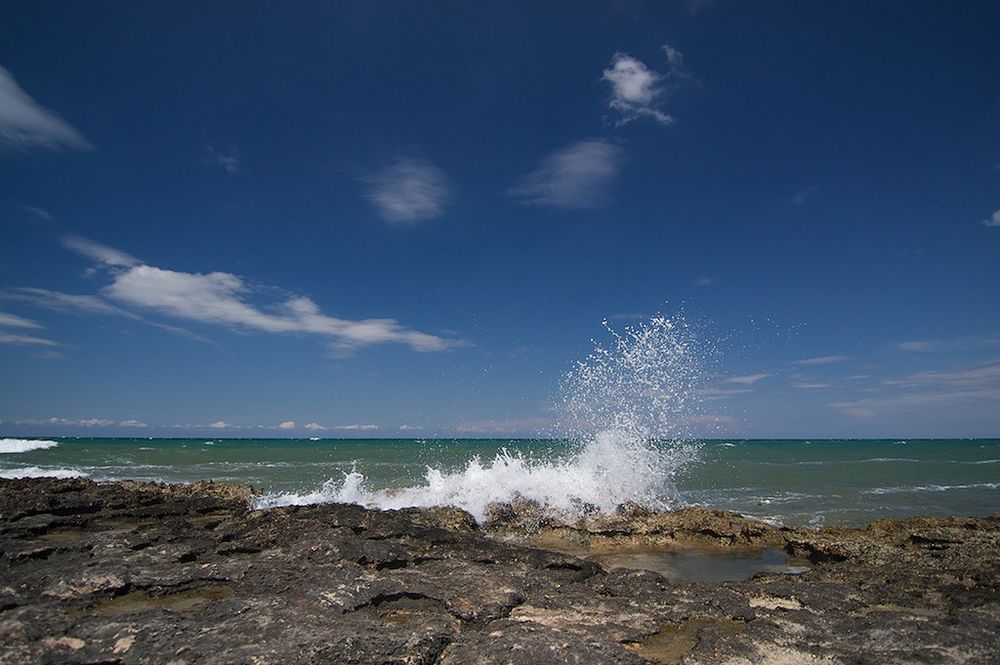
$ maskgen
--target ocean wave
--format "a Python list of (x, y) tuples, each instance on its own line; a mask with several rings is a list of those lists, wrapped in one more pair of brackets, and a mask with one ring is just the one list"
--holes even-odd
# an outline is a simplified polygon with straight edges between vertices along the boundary
[(589, 442), (576, 454), (564, 460), (537, 460), (503, 450), (485, 465), (479, 457), (469, 460), (463, 469), (453, 472), (427, 467), (423, 485), (390, 490), (374, 490), (367, 488), (365, 476), (355, 470), (345, 474), (341, 480), (330, 479), (314, 491), (303, 493), (271, 493), (257, 498), (254, 503), (257, 509), (331, 502), (350, 503), (384, 509), (412, 507), (454, 506), (467, 511), (480, 521), (484, 519), (487, 506), (520, 498), (536, 501), (557, 514), (577, 514), (587, 510), (611, 512), (620, 504), (631, 501), (651, 508), (666, 509), (680, 506), (669, 477), (696, 456), (696, 446), (680, 443), (668, 449), (656, 449), (616, 432), (603, 432)]
[(12, 469), (0, 470), (0, 478), (8, 479), (27, 478), (39, 478), (46, 477), (63, 478), (84, 477), (88, 474), (76, 469), (58, 468), (43, 468), (35, 466)]
[(958, 484), (956, 485), (942, 485), (934, 484), (918, 486), (900, 487), (880, 487), (865, 491), (864, 493), (878, 495), (906, 493), (937, 492), (944, 492), (952, 490), (971, 489), (1000, 489), (1000, 483), (992, 483), (986, 482), (984, 483)]
[(57, 441), (30, 439), (4, 438), (0, 440), (0, 454), (21, 453), (36, 450), (47, 449), (55, 447), (59, 445)]

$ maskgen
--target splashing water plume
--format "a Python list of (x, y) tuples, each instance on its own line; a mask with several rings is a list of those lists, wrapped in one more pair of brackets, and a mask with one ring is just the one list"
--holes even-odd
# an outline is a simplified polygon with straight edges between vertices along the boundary
[(702, 357), (698, 355), (694, 332), (682, 318), (658, 316), (618, 333), (604, 322), (613, 342), (606, 347), (596, 342), (594, 351), (565, 375), (561, 385), (560, 421), (553, 435), (566, 441), (560, 453), (542, 459), (501, 450), (487, 465), (475, 456), (460, 470), (452, 472), (428, 466), (423, 485), (392, 490), (370, 490), (363, 475), (354, 469), (340, 480), (329, 479), (318, 491), (305, 494), (273, 494), (260, 497), (255, 504), (259, 508), (337, 501), (387, 509), (407, 507), (455, 506), (466, 510), (482, 522), (488, 505), (522, 498), (536, 501), (551, 512), (570, 515), (596, 509), (605, 513), (628, 501), (660, 510), (678, 504), (671, 478), (698, 455), (697, 445), (684, 441), (699, 407), (696, 389), (702, 376)]

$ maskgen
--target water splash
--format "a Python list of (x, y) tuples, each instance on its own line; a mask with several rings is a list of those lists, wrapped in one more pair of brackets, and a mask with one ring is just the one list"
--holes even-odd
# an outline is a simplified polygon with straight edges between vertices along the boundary
[(427, 466), (423, 485), (391, 490), (369, 490), (364, 475), (354, 469), (339, 480), (331, 479), (315, 492), (303, 494), (287, 493), (262, 496), (255, 501), (258, 508), (328, 502), (346, 502), (387, 509), (407, 507), (457, 506), (482, 521), (488, 505), (522, 498), (536, 501), (551, 512), (570, 515), (593, 510), (608, 512), (629, 501), (660, 510), (679, 504), (672, 481), (677, 472), (698, 456), (698, 446), (684, 442), (699, 408), (698, 393), (703, 363), (693, 330), (682, 318), (656, 317), (618, 332), (605, 323), (611, 341), (607, 347), (595, 341), (594, 351), (564, 376), (557, 406), (561, 416), (553, 435), (566, 441), (560, 451), (540, 458), (502, 450), (486, 464), (476, 456), (455, 472)]

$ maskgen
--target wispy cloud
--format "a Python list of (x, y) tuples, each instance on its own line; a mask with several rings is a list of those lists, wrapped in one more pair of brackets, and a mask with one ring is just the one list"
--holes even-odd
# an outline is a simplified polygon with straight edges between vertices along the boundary
[(364, 177), (362, 181), (365, 186), (365, 195), (383, 219), (392, 224), (409, 224), (441, 216), (452, 197), (452, 189), (448, 178), (442, 170), (425, 160), (410, 158), (400, 158), (377, 172)]
[(380, 429), (380, 426), (376, 424), (346, 424), (344, 425), (338, 425), (333, 427), (332, 430), (347, 431), (368, 431)]
[[(79, 427), (107, 427), (115, 425), (116, 421), (110, 419), (98, 418), (94, 418), (72, 419), (60, 417), (52, 417), (42, 420), (27, 420), (17, 421), (17, 425), (42, 426)], [(130, 420), (119, 422), (123, 427), (130, 427), (126, 423), (138, 423), (141, 421)]]
[(129, 267), (139, 265), (140, 261), (126, 253), (88, 239), (73, 235), (68, 235), (63, 237), (61, 241), (63, 246), (84, 256), (94, 261), (108, 266), (121, 267)]
[(233, 174), (240, 173), (242, 166), (238, 148), (232, 146), (226, 147), (210, 144), (207, 148), (207, 152), (206, 163), (223, 168), (228, 173)]
[(0, 327), (10, 327), (32, 329), (41, 329), (43, 326), (34, 321), (15, 315), (3, 312), (0, 312)]
[(948, 370), (928, 370), (885, 380), (881, 383), (889, 393), (856, 400), (835, 402), (829, 406), (848, 415), (860, 418), (870, 418), (882, 412), (910, 409), (919, 409), (925, 413), (934, 413), (934, 409), (947, 409), (951, 412), (962, 407), (973, 409), (976, 413), (998, 413), (1000, 409), (1000, 359), (990, 362)]
[(296, 427), (295, 421), (289, 420), (287, 421), (283, 421), (276, 427), (281, 430), (294, 430)]
[(683, 56), (680, 51), (668, 45), (663, 45), (668, 67), (667, 73), (662, 74), (650, 69), (641, 61), (627, 54), (619, 52), (613, 56), (610, 67), (604, 70), (602, 79), (611, 85), (612, 95), (608, 106), (619, 115), (615, 125), (620, 126), (640, 118), (650, 118), (663, 125), (669, 125), (674, 119), (660, 109), (660, 101), (667, 92), (667, 84), (672, 81), (676, 82), (687, 78), (683, 65)]
[(315, 422), (311, 422), (304, 426), (305, 429), (311, 431), (324, 431), (328, 429), (328, 428)]
[(945, 339), (927, 340), (912, 340), (899, 343), (898, 348), (903, 351), (922, 353), (943, 352), (962, 351), (993, 348), (1000, 347), (1000, 333), (989, 336), (968, 336)]
[(462, 422), (455, 426), (455, 432), (461, 434), (511, 434), (536, 433), (553, 425), (553, 420), (549, 418), (524, 418), (518, 419), (504, 420), (500, 419), (494, 420), (479, 420)]
[(752, 385), (762, 380), (771, 376), (769, 373), (758, 373), (757, 374), (745, 375), (740, 375), (730, 376), (722, 379), (722, 383), (727, 383), (745, 385)]
[(241, 426), (229, 423), (223, 420), (220, 420), (207, 425), (208, 428), (215, 429), (223, 430), (230, 429), (241, 429)]
[(718, 400), (727, 399), (734, 396), (754, 392), (749, 388), (729, 388), (707, 387), (697, 390), (698, 397), (708, 400)]
[(527, 204), (569, 209), (582, 209), (595, 207), (606, 201), (624, 163), (625, 151), (621, 146), (605, 140), (593, 139), (578, 142), (554, 152), (544, 158), (535, 170), (521, 178), (507, 193)]
[(796, 379), (791, 383), (792, 387), (801, 390), (814, 390), (830, 388), (832, 384), (809, 380)]
[(1000, 227), (1000, 210), (997, 210), (988, 218), (982, 220), (982, 224), (989, 227)]
[(813, 357), (794, 361), (794, 364), (799, 365), (813, 366), (834, 364), (847, 361), (850, 357), (845, 355), (831, 355), (829, 356), (825, 356)]
[(63, 148), (84, 149), (93, 148), (92, 144), (67, 122), (54, 113), (44, 108), (22, 89), (9, 71), (0, 65), (0, 145), (18, 150), (44, 149), (55, 150)]
[(148, 427), (146, 423), (138, 420), (132, 419), (120, 421), (118, 424), (120, 427), (131, 428), (135, 428), (139, 429)]
[(206, 338), (179, 327), (150, 320), (133, 312), (118, 307), (97, 296), (81, 294), (71, 294), (31, 287), (19, 287), (0, 292), (0, 300), (22, 302), (39, 308), (66, 313), (117, 316), (140, 322), (187, 338), (202, 342), (211, 342)]
[(51, 340), (30, 335), (7, 333), (0, 331), (0, 344), (22, 345), (41, 346), (46, 346), (51, 347), (60, 346), (58, 343)]
[(792, 198), (792, 204), (798, 206), (802, 206), (820, 190), (814, 186), (809, 186), (796, 193)]
[(270, 305), (266, 311), (250, 301), (260, 289), (255, 289), (238, 276), (226, 272), (190, 273), (170, 270), (148, 265), (123, 252), (86, 239), (73, 236), (63, 240), (65, 246), (106, 267), (112, 282), (100, 290), (103, 298), (89, 295), (71, 295), (39, 289), (15, 289), (2, 294), (5, 298), (22, 300), (51, 308), (144, 318), (109, 301), (190, 321), (268, 333), (299, 333), (316, 335), (328, 340), (332, 349), (342, 351), (379, 343), (401, 343), (417, 351), (438, 351), (462, 345), (462, 341), (445, 338), (404, 327), (392, 318), (352, 320), (327, 316), (309, 297), (297, 296)]
[(705, 287), (710, 285), (713, 283), (713, 279), (707, 276), (703, 276), (695, 280), (694, 286), (699, 287)]
[(36, 219), (46, 221), (52, 221), (53, 217), (50, 212), (40, 207), (27, 205), (19, 205), (18, 209)]

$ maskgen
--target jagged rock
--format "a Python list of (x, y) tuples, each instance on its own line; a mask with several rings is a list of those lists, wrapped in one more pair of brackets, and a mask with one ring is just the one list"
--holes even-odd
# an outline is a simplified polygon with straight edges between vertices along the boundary
[[(466, 513), (453, 509), (378, 511), (338, 504), (250, 511), (250, 488), (208, 483), (182, 486), (127, 482), (98, 484), (84, 479), (0, 480), (0, 663), (581, 663), (724, 663), (1000, 663), (1000, 518), (919, 519), (874, 522), (868, 529), (781, 529), (728, 513), (695, 508), (662, 514), (627, 505), (614, 514), (562, 521), (528, 500), (491, 508), (483, 529)], [(604, 569), (588, 558), (524, 545), (525, 539), (572, 545), (578, 553), (699, 546), (713, 550), (776, 547), (813, 562), (804, 575), (763, 574), (741, 582), (673, 584), (650, 570)]]

